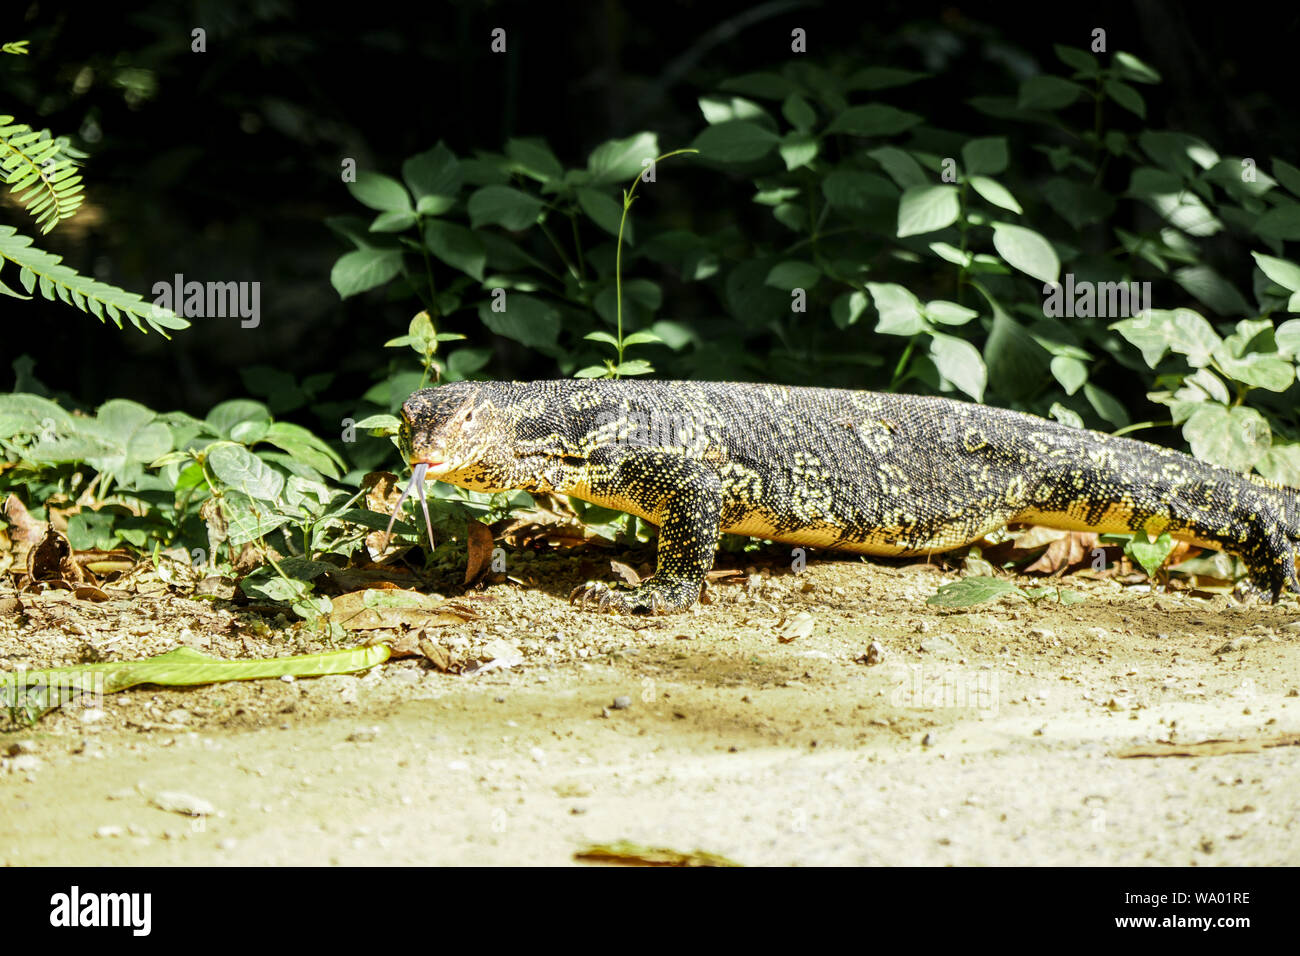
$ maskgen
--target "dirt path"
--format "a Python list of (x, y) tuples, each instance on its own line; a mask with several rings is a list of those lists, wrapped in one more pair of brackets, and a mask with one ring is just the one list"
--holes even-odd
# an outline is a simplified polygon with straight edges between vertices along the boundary
[[(129, 691), (51, 715), (34, 728), (0, 735), (0, 860), (6, 864), (564, 864), (586, 844), (619, 841), (719, 853), (745, 864), (1074, 864), (1247, 865), (1300, 863), (1300, 748), (1284, 745), (1227, 755), (1123, 759), (1116, 752), (1160, 740), (1263, 739), (1300, 731), (1300, 617), (1295, 601), (1274, 607), (1126, 591), (1111, 581), (1071, 581), (1089, 600), (1066, 607), (1012, 598), (960, 612), (927, 606), (923, 600), (955, 575), (930, 568), (829, 560), (712, 589), (713, 603), (688, 615), (624, 623), (574, 611), (558, 596), (584, 573), (576, 558), (529, 558), (536, 588), (497, 584), (473, 602), (483, 617), (437, 633), (453, 661), (497, 660), (463, 675), (440, 673), (422, 659), (393, 660), (365, 675)], [(0, 658), (10, 668), (68, 662), (91, 653), (141, 657), (184, 643), (226, 657), (297, 653), (327, 645), (209, 604), (155, 595), (86, 608), (46, 594), (25, 600), (27, 616), (0, 618)], [(873, 641), (884, 659), (866, 664)]]

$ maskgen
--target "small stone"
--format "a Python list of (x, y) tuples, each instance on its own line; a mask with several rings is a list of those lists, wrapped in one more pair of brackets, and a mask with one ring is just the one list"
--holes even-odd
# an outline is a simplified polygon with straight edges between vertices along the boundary
[(36, 753), (38, 748), (34, 742), (30, 740), (19, 740), (10, 745), (7, 750), (6, 755), (11, 757), (15, 757), (24, 754), (32, 754)]
[(115, 825), (105, 825), (97, 828), (95, 832), (95, 837), (100, 838), (116, 838), (122, 836), (124, 832), (123, 827)]
[(611, 705), (612, 709), (617, 710), (624, 710), (630, 708), (632, 704), (631, 697), (624, 695), (620, 695), (614, 699)]
[(150, 802), (162, 810), (190, 816), (203, 816), (214, 815), (216, 811), (215, 807), (207, 800), (188, 793), (177, 791), (158, 791), (150, 797)]

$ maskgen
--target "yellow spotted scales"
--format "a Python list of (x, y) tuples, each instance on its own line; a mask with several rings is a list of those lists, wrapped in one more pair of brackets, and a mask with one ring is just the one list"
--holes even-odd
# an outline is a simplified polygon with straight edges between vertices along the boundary
[(1172, 536), (1241, 555), (1255, 583), (1277, 598), (1285, 587), (1300, 591), (1295, 565), (1300, 518), (1296, 491), (1211, 465), (1172, 450), (1003, 409), (934, 397), (744, 383), (561, 380), (530, 382), (460, 382), (414, 392), (402, 407), (402, 452), (436, 479), (475, 490), (557, 492), (640, 516), (660, 527), (657, 572), (652, 580), (628, 591), (592, 583), (574, 591), (575, 600), (610, 610), (653, 613), (685, 610), (697, 601), (722, 531), (821, 548), (877, 555), (921, 555), (965, 546), (1012, 520), (1071, 530), (1170, 532)]

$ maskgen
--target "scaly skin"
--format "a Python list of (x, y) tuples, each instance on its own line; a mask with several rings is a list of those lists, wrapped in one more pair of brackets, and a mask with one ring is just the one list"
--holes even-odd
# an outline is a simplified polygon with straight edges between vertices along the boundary
[(427, 463), (429, 476), (476, 491), (558, 492), (637, 515), (661, 527), (655, 578), (629, 591), (590, 582), (574, 592), (573, 600), (604, 610), (651, 613), (683, 611), (697, 601), (722, 531), (801, 545), (876, 555), (919, 555), (959, 548), (1014, 520), (1070, 530), (1169, 532), (1174, 537), (1241, 555), (1256, 583), (1277, 599), (1286, 586), (1300, 592), (1295, 563), (1300, 521), (1297, 491), (1211, 465), (1172, 450), (998, 408), (933, 397), (739, 383), (561, 380), (524, 383), (462, 382), (417, 391), (403, 404), (401, 444), (410, 463)]

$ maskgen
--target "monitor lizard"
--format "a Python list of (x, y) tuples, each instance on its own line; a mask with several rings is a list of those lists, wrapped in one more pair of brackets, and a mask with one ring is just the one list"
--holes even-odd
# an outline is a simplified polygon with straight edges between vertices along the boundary
[(1298, 491), (1207, 463), (1170, 449), (1001, 408), (937, 397), (765, 384), (629, 380), (556, 380), (528, 382), (463, 381), (415, 391), (402, 406), (399, 445), (421, 484), (428, 477), (479, 491), (557, 492), (638, 516), (659, 526), (657, 569), (651, 580), (626, 590), (591, 581), (574, 590), (570, 600), (610, 612), (657, 613), (684, 611), (697, 601), (723, 532), (819, 548), (875, 555), (923, 555), (962, 547), (1014, 520), (1068, 530), (1162, 533), (1241, 556), (1255, 585), (1277, 600), (1286, 586), (1300, 592), (1295, 563), (1300, 521)]

